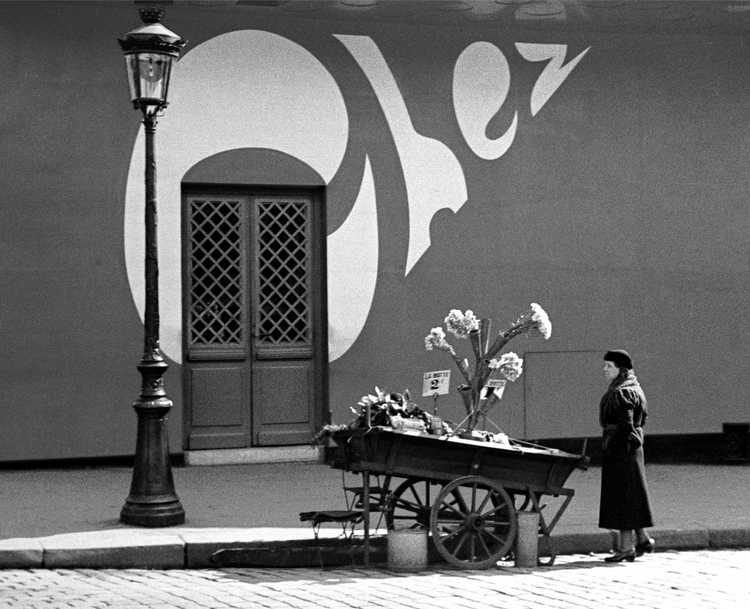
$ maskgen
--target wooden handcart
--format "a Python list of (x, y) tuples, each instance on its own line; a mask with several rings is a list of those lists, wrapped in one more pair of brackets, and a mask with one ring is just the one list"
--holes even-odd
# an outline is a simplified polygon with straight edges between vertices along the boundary
[[(447, 562), (461, 568), (481, 569), (493, 566), (512, 552), (517, 530), (516, 511), (525, 510), (539, 513), (539, 534), (547, 546), (548, 561), (539, 564), (552, 565), (556, 556), (551, 537), (551, 533), (574, 495), (574, 490), (563, 486), (575, 468), (586, 469), (588, 458), (558, 450), (512, 441), (510, 445), (395, 430), (386, 426), (332, 431), (326, 450), (326, 461), (331, 467), (363, 475), (362, 500), (366, 562), (368, 558), (371, 500), (370, 476), (378, 475), (386, 482), (377, 492), (385, 498), (385, 518), (389, 528), (422, 527), (429, 530), (436, 549)], [(546, 495), (564, 498), (551, 518), (543, 517), (541, 499)]]

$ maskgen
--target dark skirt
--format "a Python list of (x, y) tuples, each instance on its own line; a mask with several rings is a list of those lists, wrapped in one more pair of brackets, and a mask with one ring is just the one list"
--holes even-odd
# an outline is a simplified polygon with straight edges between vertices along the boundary
[(646, 479), (643, 446), (624, 452), (604, 453), (602, 463), (599, 527), (616, 530), (630, 530), (653, 527), (653, 520)]

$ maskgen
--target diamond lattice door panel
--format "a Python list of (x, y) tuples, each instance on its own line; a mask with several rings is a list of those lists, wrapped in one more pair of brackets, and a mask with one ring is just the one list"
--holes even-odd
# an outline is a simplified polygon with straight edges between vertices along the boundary
[(312, 202), (309, 198), (260, 197), (255, 200), (254, 215), (255, 221), (253, 290), (254, 342), (255, 355), (253, 397), (259, 406), (254, 410), (254, 434), (259, 444), (286, 444), (302, 442), (310, 430), (314, 406), (313, 378), (314, 362), (312, 315), (313, 250), (312, 245)]
[(257, 205), (257, 222), (255, 291), (256, 303), (255, 310), (259, 357), (311, 357), (310, 274), (310, 207), (308, 201), (258, 200)]
[(248, 200), (242, 197), (194, 197), (187, 197), (187, 242), (185, 294), (187, 356), (186, 361), (186, 392), (189, 449), (246, 447), (249, 443), (250, 429), (249, 399), (250, 391), (250, 376), (247, 301), (248, 264), (247, 260)]
[(300, 196), (260, 195), (249, 192), (237, 197), (189, 195), (185, 197), (185, 254), (184, 295), (186, 360), (185, 375), (187, 447), (193, 449), (306, 443), (322, 422), (324, 383), (324, 352), (323, 306), (322, 245), (324, 238), (319, 236), (322, 211), (318, 195)]
[(190, 229), (189, 276), (190, 280), (188, 318), (188, 334), (189, 348), (230, 349), (243, 346), (245, 321), (243, 302), (245, 277), (245, 260), (242, 236), (244, 229), (244, 213), (242, 200), (191, 199)]

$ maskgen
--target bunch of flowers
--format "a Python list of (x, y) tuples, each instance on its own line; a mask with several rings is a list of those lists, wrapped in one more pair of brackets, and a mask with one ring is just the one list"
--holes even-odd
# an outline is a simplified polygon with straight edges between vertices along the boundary
[(533, 303), (530, 306), (531, 310), (519, 317), (513, 326), (506, 332), (508, 341), (515, 336), (528, 332), (540, 335), (546, 340), (550, 338), (551, 334), (551, 323), (547, 314), (540, 305)]
[(439, 349), (440, 350), (445, 350), (451, 353), (455, 353), (452, 346), (447, 343), (445, 333), (441, 327), (437, 327), (432, 329), (429, 335), (425, 339), (425, 345), (427, 350)]
[(430, 350), (438, 349), (447, 352), (454, 360), (465, 382), (458, 387), (467, 412), (467, 431), (473, 430), (477, 423), (480, 414), (485, 414), (499, 397), (493, 392), (490, 396), (491, 404), (480, 404), (482, 392), (492, 374), (497, 371), (509, 381), (514, 381), (522, 374), (523, 360), (514, 353), (508, 352), (496, 358), (501, 349), (512, 339), (523, 334), (538, 334), (546, 340), (551, 337), (551, 323), (547, 314), (539, 304), (532, 303), (529, 311), (520, 316), (506, 331), (498, 333), (492, 343), (489, 342), (491, 323), (489, 319), (478, 319), (470, 309), (464, 313), (457, 309), (452, 309), (444, 321), (449, 332), (459, 339), (470, 339), (475, 361), (473, 369), (470, 369), (468, 359), (459, 357), (452, 345), (447, 342), (445, 333), (441, 327), (433, 328), (425, 339), (425, 349)]
[(437, 420), (446, 434), (454, 431), (446, 423), (438, 419), (433, 420), (433, 416), (423, 410), (412, 401), (408, 389), (401, 393), (391, 393), (375, 387), (375, 394), (364, 395), (358, 402), (359, 409), (349, 407), (357, 417), (347, 424), (339, 425), (327, 424), (312, 439), (313, 446), (323, 444), (330, 435), (336, 432), (349, 429), (362, 429), (371, 426), (382, 426), (423, 431), (434, 426)]
[(457, 309), (453, 309), (445, 319), (446, 328), (458, 338), (467, 338), (472, 330), (478, 330), (479, 326), (479, 321), (470, 309), (463, 313)]
[(355, 421), (353, 427), (362, 427), (367, 425), (368, 409), (370, 420), (370, 425), (379, 426), (389, 426), (393, 417), (399, 417), (405, 419), (417, 419), (427, 424), (430, 416), (411, 401), (408, 389), (401, 393), (390, 393), (375, 387), (375, 395), (369, 394), (362, 397), (358, 403), (360, 410), (350, 409), (359, 416)]
[(507, 380), (513, 382), (522, 374), (523, 360), (514, 353), (513, 352), (504, 353), (498, 360), (494, 358), (489, 361), (488, 366), (491, 370), (497, 370), (503, 374)]

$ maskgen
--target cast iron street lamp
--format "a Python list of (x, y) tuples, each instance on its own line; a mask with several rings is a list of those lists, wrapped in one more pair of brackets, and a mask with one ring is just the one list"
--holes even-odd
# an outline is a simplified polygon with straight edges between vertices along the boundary
[(144, 25), (125, 35), (119, 42), (124, 53), (129, 79), (131, 97), (134, 107), (142, 111), (146, 145), (145, 156), (145, 295), (144, 350), (142, 359), (137, 367), (142, 377), (141, 394), (133, 405), (138, 417), (136, 452), (130, 493), (122, 509), (120, 519), (123, 523), (151, 527), (170, 526), (185, 523), (185, 512), (175, 492), (170, 463), (166, 419), (172, 404), (164, 389), (163, 376), (168, 366), (162, 356), (159, 346), (158, 276), (156, 220), (156, 181), (154, 139), (158, 112), (167, 106), (167, 94), (172, 64), (186, 43), (159, 23), (163, 14), (163, 9), (145, 8), (140, 10)]

